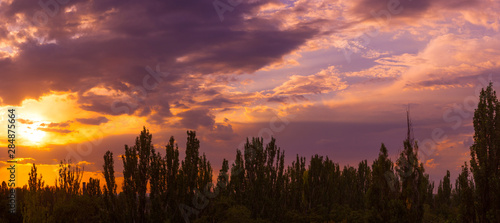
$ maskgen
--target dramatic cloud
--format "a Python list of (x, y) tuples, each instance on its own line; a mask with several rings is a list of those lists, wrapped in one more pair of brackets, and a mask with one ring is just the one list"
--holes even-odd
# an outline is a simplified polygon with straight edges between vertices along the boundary
[(41, 127), (55, 128), (59, 127), (61, 128), (65, 128), (69, 126), (71, 122), (72, 121), (65, 121), (67, 122), (57, 123), (49, 123), (45, 124), (45, 123), (40, 124)]
[(54, 128), (48, 127), (46, 128), (37, 128), (37, 130), (39, 130), (47, 132), (51, 132), (65, 134), (73, 132), (72, 130), (64, 129)]
[(225, 141), (230, 140), (237, 136), (234, 132), (231, 124), (216, 124), (212, 132), (208, 134), (208, 136), (215, 140), (223, 140)]
[[(152, 1), (133, 1), (125, 4), (121, 1), (72, 1), (64, 6), (54, 1), (47, 12), (37, 4), (26, 1), (12, 1), (11, 3), (3, 2), (4, 8), (0, 16), (12, 26), (17, 26), (23, 29), (33, 28), (34, 32), (23, 31), (23, 40), (12, 45), (16, 50), (16, 56), (0, 60), (0, 68), (6, 77), (2, 83), (0, 93), (4, 104), (18, 104), (23, 98), (36, 98), (51, 91), (70, 91), (83, 93), (99, 85), (127, 94), (131, 97), (130, 90), (137, 86), (143, 87), (143, 77), (149, 74), (143, 68), (161, 63), (163, 69), (173, 74), (149, 94), (169, 94), (179, 89), (169, 87), (170, 82), (184, 78), (193, 73), (203, 74), (214, 73), (234, 73), (251, 72), (278, 60), (301, 45), (306, 40), (314, 35), (315, 30), (298, 24), (285, 30), (274, 25), (278, 21), (258, 19), (246, 20), (243, 15), (254, 12), (267, 1), (238, 4), (238, 10), (227, 14), (225, 22), (221, 22), (211, 2), (200, 3), (188, 1), (181, 4), (176, 3)], [(84, 109), (115, 115), (124, 114), (110, 112), (108, 108), (114, 99), (107, 96), (86, 96)], [(45, 25), (38, 26), (30, 24), (33, 17), (39, 10), (50, 15)], [(15, 15), (26, 20), (22, 22), (6, 18)], [(255, 29), (265, 24), (265, 28)], [(16, 86), (4, 83), (17, 83)], [(138, 108), (147, 105), (139, 104)]]
[(213, 128), (211, 127), (215, 124), (214, 117), (214, 116), (210, 114), (209, 110), (205, 109), (192, 109), (194, 110), (189, 110), (185, 112), (182, 112), (176, 116), (181, 117), (180, 123), (181, 127), (191, 129), (196, 129), (201, 126), (204, 127)]
[(75, 120), (83, 124), (92, 125), (99, 125), (103, 123), (107, 123), (109, 121), (106, 117), (102, 116), (94, 118), (79, 118)]

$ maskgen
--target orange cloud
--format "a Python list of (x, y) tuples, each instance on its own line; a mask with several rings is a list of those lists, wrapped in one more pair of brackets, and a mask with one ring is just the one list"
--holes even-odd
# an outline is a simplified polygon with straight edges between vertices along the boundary
[(435, 163), (434, 160), (435, 159), (428, 159), (425, 164), (424, 166), (427, 168), (433, 169), (439, 165), (440, 164)]

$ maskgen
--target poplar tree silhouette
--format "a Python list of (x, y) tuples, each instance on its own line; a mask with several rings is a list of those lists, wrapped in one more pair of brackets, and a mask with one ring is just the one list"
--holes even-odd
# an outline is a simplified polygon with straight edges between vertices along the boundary
[(476, 208), (478, 214), (479, 222), (500, 222), (500, 114), (500, 106), (491, 82), (486, 88), (481, 90), (478, 107), (475, 111), (473, 120), (474, 130), (474, 144), (470, 147), (471, 157), (470, 163), (476, 187), (474, 191), (479, 202)]
[(418, 143), (414, 140), (412, 130), (412, 124), (410, 118), (410, 113), (408, 108), (407, 113), (407, 137), (404, 143), (404, 148), (397, 161), (397, 168), (396, 168), (401, 184), (401, 193), (400, 198), (404, 205), (406, 210), (405, 213), (406, 217), (403, 218), (402, 221), (409, 222), (422, 222), (423, 218), (423, 204), (425, 203), (428, 180), (428, 175), (424, 175), (424, 169), (423, 164), (418, 161)]

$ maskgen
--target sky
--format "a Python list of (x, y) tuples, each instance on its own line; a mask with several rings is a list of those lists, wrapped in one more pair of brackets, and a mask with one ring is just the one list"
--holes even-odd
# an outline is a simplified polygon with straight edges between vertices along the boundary
[[(470, 159), (470, 146), (473, 142), (472, 118), (480, 90), (492, 82), (494, 87), (500, 86), (500, 2), (492, 0), (330, 0), (248, 0), (167, 1), (153, 0), (41, 0), (0, 0), (0, 126), (0, 135), (7, 135), (8, 108), (16, 108), (16, 149), (18, 186), (26, 184), (31, 164), (35, 162), (47, 185), (54, 185), (59, 162), (65, 159), (84, 167), (84, 182), (90, 177), (102, 179), (103, 156), (108, 149), (114, 153), (116, 175), (120, 183), (122, 167), (120, 155), (124, 153), (124, 145), (131, 145), (144, 126), (150, 130), (156, 150), (162, 153), (170, 136), (174, 136), (183, 158), (187, 130), (195, 130), (201, 142), (200, 154), (205, 153), (217, 174), (223, 159), (234, 161), (237, 147), (241, 149), (247, 137), (262, 137), (267, 143), (273, 135), (277, 140), (277, 145), (285, 150), (286, 163), (290, 164), (297, 154), (308, 159), (315, 154), (326, 156), (340, 164), (354, 166), (366, 159), (371, 164), (377, 157), (382, 142), (387, 146), (391, 158), (394, 162), (402, 149), (406, 133), (406, 115), (409, 107), (415, 139), (419, 142), (419, 157), (431, 179), (438, 183), (449, 169), (454, 183), (462, 164)], [(7, 180), (7, 140), (1, 140), (0, 171), (1, 180)]]

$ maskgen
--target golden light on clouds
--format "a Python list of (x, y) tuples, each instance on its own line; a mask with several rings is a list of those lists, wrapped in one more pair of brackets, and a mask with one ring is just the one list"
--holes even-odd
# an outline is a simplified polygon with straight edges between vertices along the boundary
[[(89, 125), (81, 123), (76, 120), (80, 119), (102, 117), (102, 115), (81, 109), (78, 104), (74, 93), (67, 93), (53, 92), (52, 94), (46, 95), (37, 100), (31, 99), (25, 99), (20, 106), (16, 107), (17, 123), (16, 127), (18, 131), (17, 135), (18, 139), (17, 145), (26, 146), (42, 149), (48, 145), (60, 145), (70, 143), (76, 143), (86, 141), (89, 135), (94, 135), (99, 131), (118, 134), (125, 133), (129, 133), (131, 124), (138, 125), (145, 121), (142, 119), (131, 119), (126, 115), (119, 116), (115, 117), (115, 124)], [(9, 107), (2, 107), (2, 115), (1, 124), (7, 126), (6, 112)], [(1, 132), (6, 135), (6, 130), (2, 128)]]

